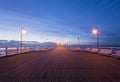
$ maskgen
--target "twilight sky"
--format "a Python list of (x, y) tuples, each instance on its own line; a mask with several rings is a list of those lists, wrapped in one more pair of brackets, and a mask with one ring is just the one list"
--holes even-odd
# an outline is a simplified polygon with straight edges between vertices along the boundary
[(100, 44), (111, 45), (120, 45), (120, 0), (0, 0), (0, 39), (3, 40), (20, 40), (20, 31), (21, 27), (25, 27), (27, 29), (27, 33), (23, 35), (23, 40), (37, 41), (41, 42), (45, 42), (52, 41), (53, 39), (57, 42), (63, 42), (67, 39), (69, 43), (74, 44), (72, 43), (77, 43), (77, 37), (80, 37), (80, 43), (83, 44), (96, 44), (96, 36), (95, 36), (91, 33), (91, 29), (95, 26), (99, 28), (100, 32), (99, 39)]

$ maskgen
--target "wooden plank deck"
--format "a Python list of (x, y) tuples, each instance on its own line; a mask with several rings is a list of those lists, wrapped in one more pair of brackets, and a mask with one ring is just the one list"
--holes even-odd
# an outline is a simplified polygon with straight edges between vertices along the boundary
[(81, 82), (79, 81), (86, 82), (94, 82), (92, 81), (99, 82), (110, 82), (108, 81), (115, 82), (120, 82), (120, 60), (113, 58), (109, 57), (101, 56), (97, 54), (94, 54), (86, 52), (75, 52), (68, 50), (63, 47), (58, 47), (55, 49), (50, 51), (44, 52), (33, 52), (19, 55), (8, 57), (0, 58), (0, 82), (41, 82)]

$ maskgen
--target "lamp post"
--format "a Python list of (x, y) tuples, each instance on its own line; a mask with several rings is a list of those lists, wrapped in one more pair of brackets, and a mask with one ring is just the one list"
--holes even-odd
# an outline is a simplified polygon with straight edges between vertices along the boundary
[(92, 32), (96, 37), (97, 43), (97, 47), (99, 47), (99, 31), (97, 27), (96, 27), (94, 28), (93, 28)]
[(54, 41), (53, 39), (52, 46), (53, 48), (54, 46)]
[(80, 37), (78, 37), (78, 47), (80, 47)]
[(25, 34), (27, 32), (25, 28), (21, 28), (21, 45), (20, 43), (21, 53), (22, 51), (22, 34)]
[(68, 47), (68, 40), (66, 40), (66, 47)]

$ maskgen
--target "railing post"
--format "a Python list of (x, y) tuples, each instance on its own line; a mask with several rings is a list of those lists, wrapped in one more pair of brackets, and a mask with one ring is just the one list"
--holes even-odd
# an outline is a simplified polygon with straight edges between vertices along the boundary
[(22, 47), (20, 47), (20, 55), (23, 51), (22, 50)]
[(19, 52), (19, 47), (17, 47), (17, 55)]
[(5, 47), (5, 55), (8, 56), (7, 51), (8, 53), (8, 47)]
[(36, 48), (34, 45), (34, 50), (35, 52), (35, 48)]
[(41, 51), (42, 47), (39, 47), (39, 51)]
[(30, 45), (29, 51), (31, 52), (31, 47)]
[(111, 49), (112, 50), (113, 50), (112, 46)]
[(26, 52), (26, 47), (24, 47), (24, 52)]

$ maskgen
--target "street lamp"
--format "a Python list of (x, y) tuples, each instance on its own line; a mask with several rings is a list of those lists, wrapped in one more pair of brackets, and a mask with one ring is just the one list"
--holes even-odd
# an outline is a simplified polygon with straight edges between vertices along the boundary
[(97, 27), (96, 27), (92, 29), (92, 33), (96, 36), (97, 40), (96, 38), (97, 42), (97, 47), (99, 47), (99, 31)]
[(21, 53), (22, 51), (22, 34), (25, 34), (27, 32), (25, 28), (21, 28), (21, 43), (20, 48), (21, 46)]
[(68, 40), (66, 40), (66, 47), (68, 47)]
[(54, 48), (54, 41), (56, 40), (53, 40), (52, 45)]
[(80, 37), (78, 37), (78, 47), (80, 47)]

